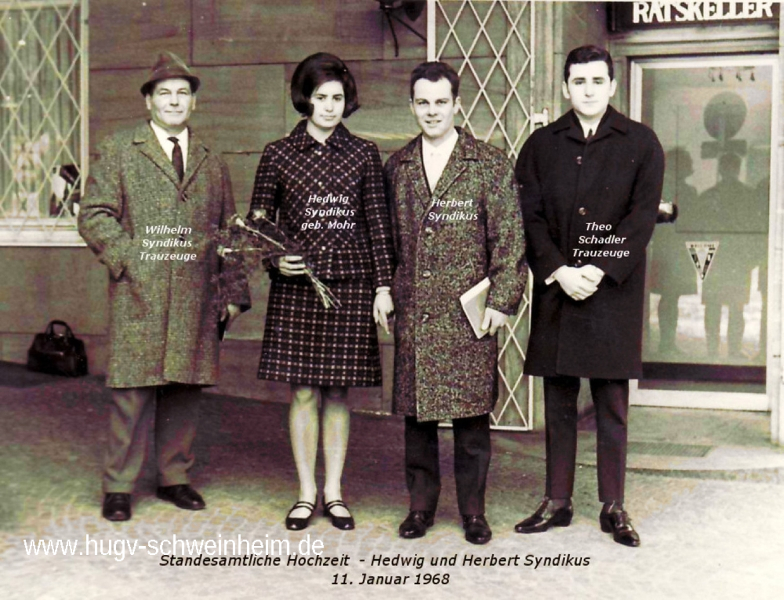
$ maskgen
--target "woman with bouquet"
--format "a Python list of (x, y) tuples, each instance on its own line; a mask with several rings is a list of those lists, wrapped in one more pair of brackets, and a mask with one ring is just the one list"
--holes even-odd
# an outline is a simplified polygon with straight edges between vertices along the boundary
[[(341, 483), (349, 430), (349, 412), (346, 402), (349, 386), (381, 386), (381, 369), (375, 321), (387, 330), (387, 317), (393, 310), (390, 289), (393, 267), (391, 232), (384, 192), (381, 160), (376, 145), (351, 135), (341, 121), (359, 108), (355, 81), (343, 62), (336, 56), (318, 52), (300, 63), (292, 76), (291, 101), (303, 118), (288, 136), (266, 146), (257, 171), (249, 219), (253, 223), (277, 221), (277, 226), (297, 250), (275, 258), (270, 271), (271, 285), (258, 378), (291, 383), (290, 438), (300, 483), (299, 498), (286, 517), (287, 529), (298, 530), (306, 528), (319, 500), (315, 472), (319, 433), (321, 428), (325, 464), (324, 513), (338, 529), (354, 529), (354, 519), (342, 500)], [(335, 302), (323, 301), (312, 285), (313, 277), (327, 285)], [(319, 395), (322, 402), (319, 428)]]

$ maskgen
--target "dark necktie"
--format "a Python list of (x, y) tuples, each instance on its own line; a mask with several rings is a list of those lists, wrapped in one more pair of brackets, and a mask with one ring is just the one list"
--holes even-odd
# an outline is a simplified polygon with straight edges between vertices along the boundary
[(590, 142), (594, 135), (592, 130), (593, 129), (589, 130), (588, 134), (586, 137), (586, 143), (589, 142)]
[(180, 181), (182, 181), (184, 174), (184, 167), (183, 154), (177, 137), (172, 136), (167, 139), (174, 144), (172, 155), (172, 163), (178, 176)]

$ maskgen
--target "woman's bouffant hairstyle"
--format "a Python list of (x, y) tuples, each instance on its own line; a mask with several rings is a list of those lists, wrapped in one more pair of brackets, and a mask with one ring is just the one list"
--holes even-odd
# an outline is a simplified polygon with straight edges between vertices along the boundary
[(307, 117), (311, 117), (313, 108), (309, 98), (320, 85), (329, 81), (336, 81), (342, 84), (345, 98), (345, 105), (342, 117), (347, 118), (360, 107), (355, 81), (353, 77), (343, 61), (338, 57), (328, 53), (316, 53), (303, 60), (297, 67), (292, 77), (291, 84), (291, 96), (293, 105), (298, 112)]

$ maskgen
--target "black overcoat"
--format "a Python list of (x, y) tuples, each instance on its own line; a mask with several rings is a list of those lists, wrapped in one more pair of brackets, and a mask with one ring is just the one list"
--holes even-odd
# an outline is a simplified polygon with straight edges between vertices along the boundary
[[(527, 243), (527, 258), (534, 277), (531, 329), (525, 366), (526, 374), (545, 376), (566, 375), (593, 378), (624, 379), (640, 378), (646, 247), (654, 230), (663, 181), (664, 161), (662, 149), (654, 132), (642, 124), (632, 121), (610, 107), (593, 137), (588, 143), (576, 116), (572, 110), (550, 125), (533, 133), (524, 145), (516, 166), (516, 177), (520, 187)], [(597, 291), (585, 301), (575, 301), (568, 297), (557, 282), (545, 282), (561, 265), (578, 266), (593, 264), (606, 273)]]

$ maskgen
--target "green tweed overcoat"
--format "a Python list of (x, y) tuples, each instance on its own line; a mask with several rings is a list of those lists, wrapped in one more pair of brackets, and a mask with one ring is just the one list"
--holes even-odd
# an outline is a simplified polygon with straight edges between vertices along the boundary
[[(216, 152), (190, 132), (187, 166), (182, 183), (148, 123), (108, 138), (101, 146), (99, 160), (93, 165), (78, 219), (80, 233), (92, 250), (109, 269), (110, 351), (107, 386), (114, 388), (136, 387), (178, 383), (210, 385), (217, 383), (219, 346), (217, 327), (219, 315), (217, 278), (222, 262), (216, 251), (215, 233), (235, 211), (230, 179), (226, 165)], [(250, 305), (247, 284), (231, 285), (233, 297), (227, 300), (246, 308)], [(159, 257), (154, 260), (142, 253)], [(188, 261), (178, 258), (188, 254)]]
[(393, 155), (384, 167), (398, 264), (393, 284), (393, 297), (396, 311), (395, 336), (394, 412), (427, 421), (475, 416), (492, 412), (497, 397), (496, 336), (476, 339), (459, 301), (461, 295), (487, 276), (492, 281), (486, 305), (509, 315), (516, 313), (524, 288), (527, 273), (522, 216), (511, 164), (501, 150), (476, 140), (465, 131), (459, 130), (458, 141), (432, 196), (427, 185), (421, 154), (421, 135)]

